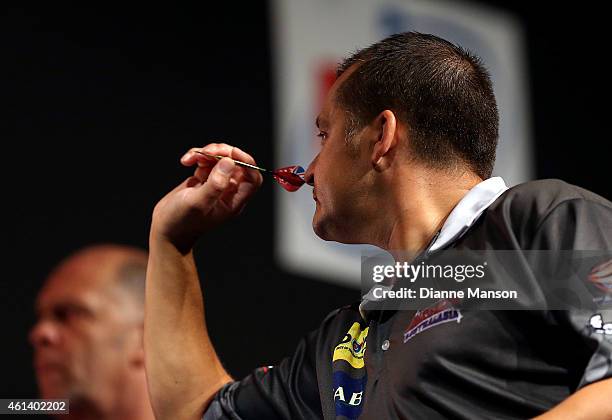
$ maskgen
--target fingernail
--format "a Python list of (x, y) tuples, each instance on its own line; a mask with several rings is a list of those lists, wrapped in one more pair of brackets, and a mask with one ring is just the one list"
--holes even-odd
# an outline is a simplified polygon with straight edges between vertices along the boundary
[(220, 172), (224, 174), (225, 175), (230, 175), (233, 171), (235, 165), (233, 161), (229, 159), (224, 158), (219, 161), (218, 164)]

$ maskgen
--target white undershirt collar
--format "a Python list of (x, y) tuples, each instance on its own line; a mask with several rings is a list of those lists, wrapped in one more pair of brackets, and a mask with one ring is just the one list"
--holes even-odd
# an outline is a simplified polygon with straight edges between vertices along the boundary
[(446, 220), (437, 238), (428, 251), (435, 251), (442, 248), (461, 237), (486, 209), (504, 192), (508, 189), (504, 181), (501, 177), (493, 177), (479, 183), (470, 190), (459, 202), (453, 209)]

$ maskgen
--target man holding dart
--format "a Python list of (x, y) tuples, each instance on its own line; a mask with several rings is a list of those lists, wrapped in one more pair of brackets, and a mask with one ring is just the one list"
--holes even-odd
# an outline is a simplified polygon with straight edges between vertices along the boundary
[[(447, 300), (423, 311), (369, 311), (367, 301), (337, 309), (300, 342), (294, 354), (272, 368), (261, 368), (239, 381), (228, 376), (209, 339), (204, 318), (204, 304), (192, 252), (196, 240), (239, 213), (262, 183), (261, 172), (234, 162), (257, 165), (248, 153), (226, 144), (210, 144), (200, 149), (192, 149), (180, 159), (185, 166), (198, 166), (193, 175), (169, 193), (156, 205), (151, 228), (145, 311), (145, 353), (149, 391), (157, 419), (312, 419), (479, 418), (612, 419), (612, 337), (603, 326), (612, 321), (610, 308), (594, 314), (581, 311), (462, 311), (457, 322), (435, 323), (440, 314), (460, 313)], [(425, 257), (444, 249), (533, 250), (537, 249), (612, 250), (612, 203), (588, 191), (556, 180), (530, 182), (508, 189), (500, 177), (491, 177), (498, 135), (498, 114), (490, 79), (479, 59), (461, 48), (432, 35), (406, 33), (394, 35), (352, 55), (340, 65), (337, 78), (316, 121), (322, 148), (303, 176), (312, 188), (316, 206), (312, 227), (320, 238), (345, 243), (368, 243), (389, 251), (398, 250)]]

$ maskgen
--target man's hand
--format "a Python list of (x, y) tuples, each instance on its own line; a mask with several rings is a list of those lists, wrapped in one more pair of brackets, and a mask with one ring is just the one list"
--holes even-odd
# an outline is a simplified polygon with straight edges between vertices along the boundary
[[(158, 420), (199, 420), (216, 392), (226, 383), (232, 380), (231, 376), (226, 372), (213, 347), (206, 326), (204, 304), (197, 271), (193, 257), (192, 248), (198, 238), (224, 221), (240, 213), (248, 200), (262, 183), (262, 176), (258, 171), (237, 166), (231, 159), (224, 158), (219, 160), (195, 153), (197, 149), (193, 149), (180, 160), (186, 166), (197, 166), (194, 175), (165, 196), (157, 205), (154, 211), (149, 244), (149, 259), (147, 270), (144, 333), (145, 359), (147, 379), (152, 406)], [(201, 150), (211, 154), (224, 156), (255, 165), (253, 158), (237, 148), (224, 144), (209, 144)]]
[[(235, 165), (233, 159), (256, 165), (255, 160), (248, 154), (233, 146), (213, 143), (199, 149), (193, 148), (182, 157), (181, 163), (186, 166), (198, 165), (193, 175), (169, 193), (155, 206), (151, 234), (172, 244), (182, 253), (187, 253), (194, 245), (198, 238), (211, 229), (241, 212), (249, 199), (256, 191), (262, 183), (263, 179), (259, 171)], [(230, 157), (219, 160), (196, 153), (196, 151)]]

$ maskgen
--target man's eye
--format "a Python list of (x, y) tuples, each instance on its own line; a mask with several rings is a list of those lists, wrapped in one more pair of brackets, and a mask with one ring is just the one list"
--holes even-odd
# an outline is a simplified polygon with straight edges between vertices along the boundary
[(72, 315), (69, 309), (64, 307), (59, 307), (61, 308), (56, 308), (53, 313), (55, 319), (60, 322), (64, 323), (67, 322), (71, 315)]
[(81, 308), (74, 306), (66, 305), (68, 306), (59, 306), (54, 308), (53, 315), (55, 319), (59, 322), (64, 323), (80, 318), (87, 316), (87, 311)]
[(317, 135), (321, 140), (321, 144), (322, 143), (327, 139), (327, 133), (322, 131), (319, 131)]

